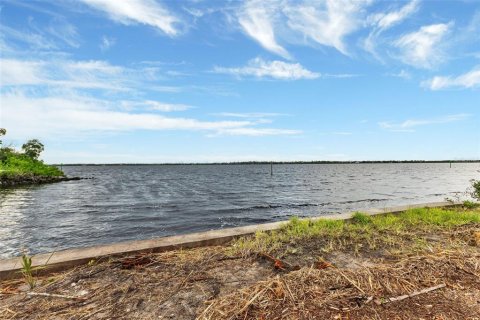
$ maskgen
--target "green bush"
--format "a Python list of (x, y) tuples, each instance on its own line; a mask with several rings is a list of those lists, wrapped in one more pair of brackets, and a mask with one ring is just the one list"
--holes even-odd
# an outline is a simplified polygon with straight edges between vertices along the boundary
[(26, 155), (25, 154), (17, 153), (10, 149), (2, 148), (0, 151), (0, 177), (22, 176), (26, 175), (47, 176), (62, 176), (65, 174), (56, 167), (47, 165), (43, 163), (43, 161), (33, 159)]
[(473, 198), (479, 200), (480, 202), (480, 180), (472, 180), (472, 185), (473, 189), (472, 194), (471, 194)]
[(473, 209), (477, 207), (479, 205), (476, 203), (468, 200), (464, 200), (466, 201), (463, 201), (463, 207), (467, 209)]
[[(64, 176), (64, 173), (56, 167), (47, 165), (38, 159), (41, 153), (44, 149), (44, 145), (37, 139), (32, 139), (22, 145), (23, 153), (18, 152), (14, 149), (10, 147), (1, 147), (2, 142), (0, 139), (0, 178), (18, 177), (27, 176)], [(3, 128), (0, 128), (0, 137), (5, 135), (7, 131)]]

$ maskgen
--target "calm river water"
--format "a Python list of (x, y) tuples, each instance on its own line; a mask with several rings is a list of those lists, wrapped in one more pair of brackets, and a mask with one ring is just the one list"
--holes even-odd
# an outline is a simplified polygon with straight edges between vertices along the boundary
[(307, 164), (273, 165), (274, 175), (270, 175), (270, 165), (156, 165), (134, 166), (69, 166), (62, 168), (70, 176), (95, 177), (91, 180), (72, 181), (32, 187), (0, 190), (0, 259), (20, 254), (23, 248), (35, 253), (128, 240), (140, 239), (282, 220), (296, 215), (304, 217), (369, 208), (443, 200), (467, 189), (470, 179), (480, 179), (480, 163), (465, 164), (429, 164)]

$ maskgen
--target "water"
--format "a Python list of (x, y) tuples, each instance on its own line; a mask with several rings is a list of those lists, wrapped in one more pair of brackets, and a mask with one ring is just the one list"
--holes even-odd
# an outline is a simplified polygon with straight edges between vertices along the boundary
[(441, 201), (467, 189), (470, 179), (480, 179), (480, 163), (465, 164), (429, 164), (309, 164), (274, 165), (274, 175), (270, 176), (270, 165), (214, 165), (86, 166), (64, 167), (64, 171), (71, 176), (92, 177), (96, 179), (74, 181), (24, 188), (0, 190), (0, 258), (7, 258), (19, 254), (24, 247), (32, 254), (70, 248), (171, 235), (283, 220), (295, 215), (305, 217), (375, 207), (381, 207), (424, 202)]

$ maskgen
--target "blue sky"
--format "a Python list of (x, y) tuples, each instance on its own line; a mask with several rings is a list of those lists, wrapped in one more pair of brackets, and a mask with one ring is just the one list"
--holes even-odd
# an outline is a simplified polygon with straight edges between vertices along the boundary
[(96, 0), (16, 1), (0, 0), (0, 25), (0, 126), (9, 130), (5, 141), (18, 147), (28, 138), (39, 138), (47, 147), (42, 159), (50, 163), (179, 162), (206, 162), (262, 160), (335, 160), (480, 159), (480, 3), (476, 1), (283, 1), (234, 1)]

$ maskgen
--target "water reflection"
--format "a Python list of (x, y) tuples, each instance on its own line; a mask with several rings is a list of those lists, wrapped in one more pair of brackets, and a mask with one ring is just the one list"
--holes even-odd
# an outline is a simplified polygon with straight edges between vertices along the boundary
[(30, 225), (30, 223), (25, 223), (25, 214), (33, 200), (33, 195), (29, 188), (8, 189), (0, 189), (0, 257), (4, 257), (19, 254), (29, 241), (27, 233), (26, 235), (24, 225)]

